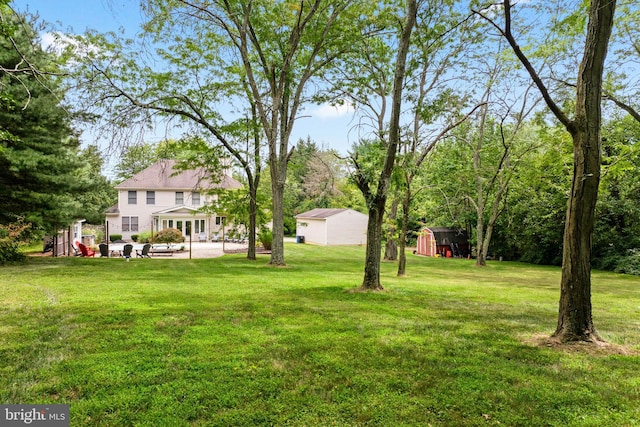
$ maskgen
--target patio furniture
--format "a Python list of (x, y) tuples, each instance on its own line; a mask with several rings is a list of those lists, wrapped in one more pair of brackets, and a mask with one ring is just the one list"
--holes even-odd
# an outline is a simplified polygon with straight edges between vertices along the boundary
[(108, 245), (104, 243), (100, 243), (99, 246), (99, 250), (101, 257), (107, 257), (109, 256)]
[(176, 250), (171, 244), (155, 244), (157, 245), (153, 245), (150, 252), (154, 255), (165, 255), (172, 256)]
[(136, 250), (136, 257), (143, 258), (150, 258), (149, 252), (151, 248), (151, 246), (148, 242), (146, 245), (145, 243), (142, 249), (143, 250)]
[(85, 245), (81, 243), (77, 242), (76, 243), (83, 257), (94, 257), (96, 253), (95, 251), (89, 248)]
[(129, 259), (131, 256), (133, 249), (133, 245), (129, 244), (125, 244), (123, 248), (122, 255), (123, 258)]

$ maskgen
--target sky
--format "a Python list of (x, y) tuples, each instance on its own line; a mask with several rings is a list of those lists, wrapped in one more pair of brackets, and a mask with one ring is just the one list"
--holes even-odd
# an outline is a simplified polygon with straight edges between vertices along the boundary
[[(17, 11), (24, 12), (37, 13), (41, 20), (53, 25), (57, 29), (65, 33), (82, 34), (88, 29), (93, 29), (100, 32), (115, 31), (123, 29), (126, 36), (132, 37), (137, 34), (142, 18), (137, 1), (129, 0), (13, 0), (10, 5)], [(356, 137), (356, 131), (350, 131), (353, 127), (354, 122), (352, 113), (345, 107), (339, 110), (334, 107), (327, 105), (320, 106), (310, 105), (301, 113), (302, 117), (295, 124), (291, 141), (292, 145), (301, 138), (306, 140), (308, 136), (322, 148), (327, 149), (331, 148), (345, 154)], [(90, 133), (84, 132), (82, 138), (83, 143), (87, 145), (95, 143)], [(150, 135), (144, 139), (155, 142), (162, 137)]]

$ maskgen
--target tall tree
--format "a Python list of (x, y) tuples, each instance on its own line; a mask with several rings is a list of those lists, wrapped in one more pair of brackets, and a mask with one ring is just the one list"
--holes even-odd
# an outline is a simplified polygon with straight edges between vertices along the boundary
[(356, 168), (354, 179), (364, 196), (367, 204), (368, 212), (367, 241), (364, 276), (361, 290), (379, 290), (384, 289), (380, 280), (380, 268), (382, 243), (382, 228), (388, 192), (395, 163), (400, 137), (400, 120), (402, 105), (403, 86), (405, 78), (406, 62), (411, 41), (411, 37), (417, 18), (418, 4), (416, 0), (408, 0), (404, 19), (398, 37), (398, 46), (393, 77), (393, 86), (391, 92), (391, 111), (387, 142), (382, 165), (375, 190), (371, 188), (371, 180), (358, 165), (357, 158), (353, 157)]
[[(0, 97), (0, 206), (0, 223), (5, 224), (21, 219), (32, 224), (37, 231), (54, 232), (78, 218), (82, 211), (75, 196), (86, 190), (86, 182), (80, 172), (81, 162), (78, 156), (79, 141), (70, 123), (72, 119), (60, 101), (64, 95), (58, 73), (60, 65), (57, 58), (41, 49), (33, 26), (23, 17), (16, 15), (2, 16), (3, 23), (12, 28), (11, 38), (0, 38), (0, 86), (2, 90)], [(16, 70), (20, 70), (27, 57), (29, 69), (16, 74)], [(33, 69), (43, 70), (38, 74), (33, 73)]]
[(568, 203), (563, 241), (563, 259), (558, 321), (554, 336), (563, 342), (578, 341), (592, 342), (601, 340), (593, 324), (591, 298), (591, 240), (594, 224), (594, 216), (600, 178), (601, 150), (600, 134), (602, 86), (605, 60), (613, 25), (616, 0), (594, 0), (590, 1), (584, 49), (577, 76), (573, 119), (554, 100), (548, 88), (527, 56), (520, 47), (512, 31), (512, 5), (510, 0), (503, 0), (504, 23), (500, 26), (492, 19), (480, 12), (506, 39), (540, 91), (549, 109), (564, 126), (573, 139), (574, 156), (571, 194)]
[[(252, 139), (266, 145), (273, 197), (273, 243), (270, 263), (276, 265), (284, 265), (283, 201), (288, 162), (292, 151), (289, 140), (295, 122), (303, 105), (311, 96), (310, 81), (333, 66), (333, 60), (352, 49), (351, 34), (362, 34), (361, 22), (368, 22), (376, 5), (357, 0), (301, 0), (297, 1), (273, 0), (214, 1), (194, 0), (145, 0), (144, 9), (149, 19), (144, 28), (145, 33), (151, 40), (159, 43), (157, 52), (161, 60), (161, 67), (142, 67), (147, 50), (122, 54), (113, 51), (117, 45), (96, 37), (89, 40), (106, 48), (99, 61), (92, 61), (93, 73), (90, 80), (93, 89), (102, 90), (111, 108), (121, 112), (138, 110), (137, 117), (141, 117), (140, 110), (179, 118), (210, 133), (247, 171), (249, 185), (255, 186), (257, 178), (245, 154), (231, 140), (229, 131), (243, 121), (237, 115), (252, 117), (250, 128)], [(87, 57), (98, 58), (92, 45), (88, 48)], [(256, 149), (248, 155), (253, 158)]]
[[(418, 19), (421, 24), (416, 26), (409, 57), (405, 88), (407, 109), (411, 113), (405, 113), (408, 122), (401, 138), (397, 188), (394, 192), (388, 217), (389, 233), (385, 250), (385, 259), (395, 259), (399, 248), (398, 275), (404, 275), (406, 268), (406, 256), (405, 251), (411, 205), (415, 194), (412, 188), (412, 183), (428, 154), (438, 141), (453, 127), (458, 115), (458, 110), (462, 107), (461, 96), (455, 88), (461, 76), (452, 76), (446, 72), (451, 69), (463, 67), (465, 52), (473, 42), (474, 37), (465, 24), (465, 19), (456, 12), (454, 2), (436, 1), (429, 7), (422, 7), (419, 11)], [(399, 211), (401, 215), (399, 221), (396, 219)]]
[(398, 238), (399, 244), (398, 276), (406, 275), (406, 245), (408, 238), (410, 213), (415, 197), (424, 187), (414, 188), (414, 181), (423, 171), (422, 165), (437, 143), (465, 121), (481, 104), (473, 108), (466, 115), (460, 112), (469, 96), (469, 88), (464, 91), (456, 88), (457, 86), (474, 87), (458, 83), (467, 76), (458, 76), (454, 78), (446, 73), (452, 68), (464, 69), (474, 47), (482, 38), (473, 25), (468, 25), (465, 19), (455, 12), (455, 5), (443, 1), (438, 7), (427, 8), (421, 15), (422, 24), (418, 27), (415, 42), (416, 48), (412, 62), (416, 68), (410, 73), (414, 77), (410, 80), (408, 91), (412, 94), (409, 98), (412, 103), (412, 115), (405, 138), (400, 147), (401, 153), (399, 161), (400, 186), (399, 197), (402, 213)]

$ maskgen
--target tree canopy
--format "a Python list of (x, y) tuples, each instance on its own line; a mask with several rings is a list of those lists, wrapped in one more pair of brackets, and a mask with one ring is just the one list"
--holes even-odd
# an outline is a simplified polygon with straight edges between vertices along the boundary
[[(20, 220), (32, 224), (34, 231), (52, 232), (71, 223), (75, 219), (80, 219), (85, 211), (78, 197), (89, 189), (95, 176), (100, 174), (100, 169), (82, 171), (85, 166), (80, 156), (78, 134), (73, 130), (71, 117), (63, 102), (64, 94), (59, 75), (61, 69), (57, 57), (42, 50), (38, 42), (38, 36), (32, 23), (22, 16), (12, 14), (3, 16), (3, 30), (11, 26), (11, 37), (0, 38), (0, 86), (2, 90), (0, 97), (0, 204), (4, 207), (0, 212), (0, 223), (4, 224)], [(21, 70), (26, 58), (30, 66)]]

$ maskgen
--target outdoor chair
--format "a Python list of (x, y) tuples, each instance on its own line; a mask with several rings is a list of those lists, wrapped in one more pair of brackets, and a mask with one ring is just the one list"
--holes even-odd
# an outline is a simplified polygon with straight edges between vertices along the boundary
[(77, 245), (81, 252), (83, 257), (94, 257), (96, 253), (95, 251), (89, 248), (85, 245), (81, 243), (77, 242)]
[(99, 246), (99, 250), (101, 257), (107, 257), (109, 256), (108, 249), (108, 245), (104, 243), (100, 243)]
[(49, 238), (49, 239), (45, 241), (43, 248), (43, 253), (49, 252), (53, 252), (54, 246), (54, 240), (53, 238)]
[(129, 259), (131, 256), (133, 248), (133, 245), (129, 244), (125, 244), (122, 253), (122, 257)]
[(75, 247), (79, 244), (76, 242), (76, 246), (72, 245), (72, 248), (74, 252), (74, 256), (79, 257), (83, 256), (82, 252), (77, 248)]
[(151, 258), (151, 256), (149, 254), (149, 253), (151, 246), (149, 243), (145, 243), (142, 249), (143, 250), (136, 250), (136, 256), (140, 258)]

